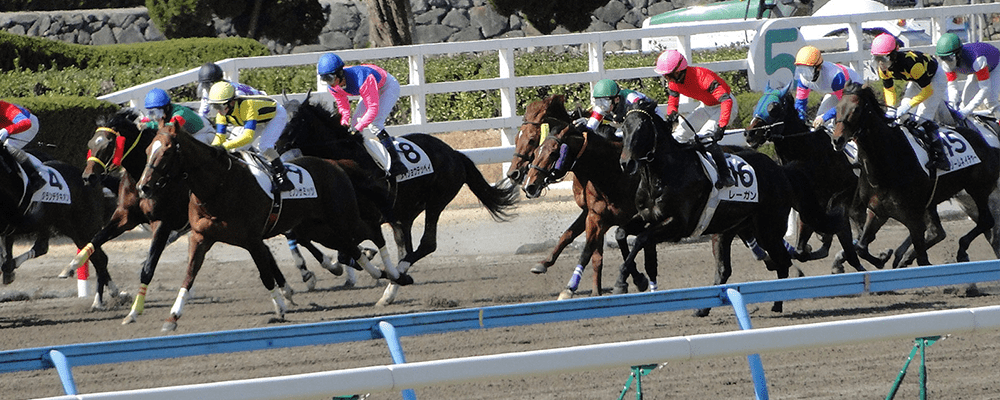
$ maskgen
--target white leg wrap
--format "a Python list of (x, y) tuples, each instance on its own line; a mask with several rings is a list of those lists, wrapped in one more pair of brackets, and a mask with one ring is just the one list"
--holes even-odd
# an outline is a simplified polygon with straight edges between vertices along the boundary
[(274, 305), (275, 311), (279, 319), (283, 319), (286, 308), (284, 300), (278, 288), (276, 288), (271, 290), (270, 294)]
[(397, 266), (397, 270), (401, 273), (405, 273), (411, 266), (410, 262), (406, 261), (401, 261)]
[(351, 287), (355, 286), (356, 282), (357, 282), (356, 273), (354, 269), (352, 268), (346, 268), (347, 278), (345, 282), (344, 286)]
[(182, 314), (182, 310), (188, 294), (188, 290), (185, 288), (181, 288), (178, 293), (176, 300), (171, 309), (171, 314), (175, 317), (180, 317)]
[[(384, 246), (379, 249), (379, 256), (380, 254), (385, 269), (388, 270), (391, 268), (396, 270), (396, 266), (393, 262), (386, 246)], [(361, 256), (364, 257), (364, 255)]]
[(380, 300), (376, 304), (376, 306), (385, 306), (391, 304), (394, 300), (398, 292), (399, 287), (400, 286), (394, 283), (390, 283), (384, 291), (383, 295)]

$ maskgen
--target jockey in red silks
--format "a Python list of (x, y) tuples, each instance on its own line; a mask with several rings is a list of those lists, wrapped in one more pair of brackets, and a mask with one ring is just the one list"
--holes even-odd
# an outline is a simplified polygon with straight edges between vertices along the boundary
[(45, 181), (39, 173), (40, 166), (35, 165), (34, 157), (30, 157), (21, 149), (27, 144), (31, 142), (38, 133), (39, 125), (37, 117), (24, 108), (20, 106), (0, 100), (0, 143), (3, 143), (4, 147), (23, 168), (28, 178), (28, 184), (27, 193), (33, 193), (44, 185)]
[[(390, 137), (384, 129), (387, 118), (394, 107), (399, 97), (400, 87), (397, 79), (383, 69), (375, 65), (361, 65), (346, 67), (342, 59), (332, 52), (322, 55), (317, 65), (317, 73), (320, 79), (328, 85), (328, 89), (336, 101), (341, 117), (341, 124), (348, 127), (354, 134), (361, 133), (365, 136), (365, 148), (377, 163), (386, 170), (387, 176), (398, 176), (406, 173), (407, 169), (401, 162)], [(352, 115), (348, 95), (361, 97)], [(380, 143), (388, 153), (388, 159), (384, 158), (377, 147)]]
[[(719, 177), (715, 185), (718, 189), (735, 185), (735, 181), (726, 163), (724, 155), (717, 142), (723, 138), (725, 128), (735, 120), (737, 107), (735, 96), (732, 95), (729, 85), (716, 73), (708, 69), (700, 67), (689, 67), (686, 58), (677, 50), (667, 50), (658, 57), (654, 71), (666, 79), (668, 97), (666, 115), (670, 118), (676, 119), (678, 114), (679, 96), (683, 95), (701, 101), (700, 105), (685, 117), (687, 123), (677, 123), (672, 136), (680, 143), (692, 143), (697, 138), (703, 143), (715, 162)], [(691, 129), (698, 129), (697, 133)]]

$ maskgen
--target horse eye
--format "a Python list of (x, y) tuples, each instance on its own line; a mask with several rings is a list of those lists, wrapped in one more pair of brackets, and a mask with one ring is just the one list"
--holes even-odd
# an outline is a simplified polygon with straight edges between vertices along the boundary
[(769, 103), (767, 107), (767, 111), (770, 113), (774, 111), (776, 109), (777, 103)]

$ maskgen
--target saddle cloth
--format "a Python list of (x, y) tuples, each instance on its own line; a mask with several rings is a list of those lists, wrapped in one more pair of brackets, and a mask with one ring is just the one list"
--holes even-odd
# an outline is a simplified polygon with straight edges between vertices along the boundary
[(714, 164), (703, 152), (697, 152), (701, 161), (702, 168), (709, 180), (713, 183), (711, 192), (695, 229), (689, 237), (697, 237), (703, 233), (711, 221), (720, 202), (721, 201), (758, 203), (759, 192), (757, 175), (753, 167), (738, 155), (725, 153), (727, 162), (736, 182), (734, 186), (716, 190), (714, 184), (718, 179), (718, 174)]
[[(46, 183), (33, 194), (25, 193), (20, 202), (22, 206), (29, 195), (31, 196), (29, 201), (32, 203), (39, 202), (46, 203), (71, 204), (71, 195), (69, 186), (65, 179), (60, 172), (53, 168), (43, 164), (32, 154), (26, 153), (38, 170), (39, 174)], [(22, 191), (26, 190), (28, 181), (26, 171), (18, 164), (18, 172), (22, 180)]]
[[(972, 166), (981, 162), (971, 145), (963, 136), (943, 125), (939, 130), (938, 135), (944, 147), (944, 152), (950, 164), (950, 170), (938, 170), (936, 175), (940, 176)], [(918, 160), (922, 170), (929, 176), (930, 172), (926, 167), (929, 157), (927, 152), (921, 144), (917, 142), (914, 136), (908, 127), (902, 126), (903, 130), (907, 133), (905, 136)]]
[[(293, 190), (281, 192), (281, 197), (285, 199), (308, 198), (314, 198), (318, 197), (314, 181), (311, 175), (308, 171), (294, 164), (287, 163), (283, 163), (286, 170), (286, 176), (293, 184), (295, 188)], [(273, 180), (269, 165), (258, 154), (247, 151), (239, 151), (237, 153), (242, 161), (246, 163), (262, 190), (274, 201), (274, 196), (272, 192)]]
[(413, 142), (403, 137), (394, 137), (394, 143), (400, 160), (407, 168), (407, 173), (397, 176), (395, 181), (400, 182), (412, 179), (421, 176), (433, 174), (434, 170), (430, 158), (424, 150)]

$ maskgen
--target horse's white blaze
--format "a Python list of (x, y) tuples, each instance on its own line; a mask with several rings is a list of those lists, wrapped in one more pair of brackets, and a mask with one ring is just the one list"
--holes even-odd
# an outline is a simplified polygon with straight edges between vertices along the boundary
[(390, 283), (384, 291), (383, 295), (380, 300), (376, 304), (376, 306), (385, 306), (391, 304), (394, 300), (398, 292), (399, 285), (394, 283)]
[(176, 317), (180, 317), (182, 313), (182, 310), (188, 294), (188, 290), (185, 288), (181, 288), (178, 293), (178, 295), (171, 309), (171, 315)]
[[(147, 161), (147, 165), (152, 165), (153, 158), (157, 155), (163, 145), (158, 141), (153, 141), (148, 157)], [(149, 168), (145, 168), (139, 179), (140, 182), (148, 180), (148, 174), (151, 170)]]

